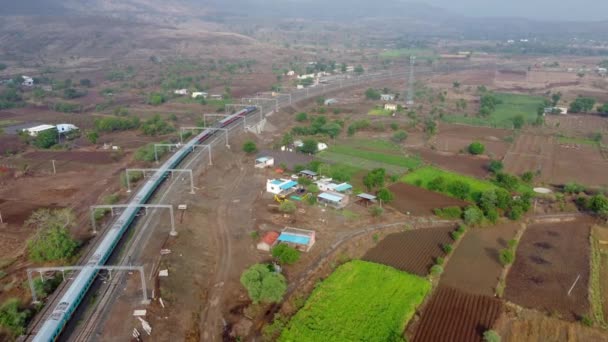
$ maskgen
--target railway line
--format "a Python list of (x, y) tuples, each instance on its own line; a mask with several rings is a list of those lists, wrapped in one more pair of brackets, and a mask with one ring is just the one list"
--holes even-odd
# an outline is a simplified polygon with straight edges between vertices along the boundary
[[(176, 183), (177, 179), (168, 185), (162, 185), (170, 170), (180, 165), (183, 169), (191, 166), (203, 152), (203, 149), (195, 150), (197, 145), (205, 143), (215, 136), (214, 144), (218, 144), (219, 129), (229, 128), (231, 132), (242, 123), (244, 127), (248, 117), (256, 117), (255, 113), (260, 112), (260, 121), (267, 115), (272, 114), (275, 109), (337, 90), (390, 79), (405, 79), (409, 74), (408, 70), (391, 72), (373, 73), (351, 78), (337, 79), (332, 84), (321, 84), (316, 87), (303, 89), (287, 94), (280, 94), (271, 101), (253, 98), (241, 105), (252, 105), (229, 116), (210, 128), (197, 135), (185, 144), (173, 155), (146, 181), (129, 201), (133, 205), (149, 203), (157, 192), (162, 188), (166, 188), (158, 201), (164, 199)], [(128, 229), (135, 223), (138, 211), (137, 207), (128, 207), (99, 237), (93, 246), (81, 260), (81, 264), (91, 267), (74, 274), (74, 278), (66, 279), (49, 299), (46, 306), (31, 324), (24, 340), (43, 341), (52, 341), (58, 339), (67, 323), (73, 315), (91, 287), (99, 272), (94, 266), (105, 264), (112, 255)], [(126, 258), (145, 247), (146, 236), (139, 235), (131, 243), (119, 264), (124, 264)], [(102, 292), (102, 297), (99, 303), (108, 303), (116, 287), (123, 277), (118, 275)], [(84, 329), (75, 336), (76, 340), (88, 340), (91, 336), (95, 320), (88, 318), (84, 325)], [(420, 68), (417, 74), (427, 75), (438, 74), (447, 71), (442, 69)], [(100, 317), (106, 305), (98, 305), (91, 318)], [(146, 218), (143, 228), (145, 232), (155, 213)], [(453, 66), (449, 71), (455, 71)]]

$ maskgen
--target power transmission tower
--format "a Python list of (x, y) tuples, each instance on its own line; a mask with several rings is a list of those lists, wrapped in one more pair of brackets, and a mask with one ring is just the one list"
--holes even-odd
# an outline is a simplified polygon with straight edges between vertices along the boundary
[(409, 73), (408, 86), (407, 99), (406, 106), (412, 106), (414, 103), (414, 75), (415, 61), (416, 57), (414, 56), (410, 56), (410, 68)]

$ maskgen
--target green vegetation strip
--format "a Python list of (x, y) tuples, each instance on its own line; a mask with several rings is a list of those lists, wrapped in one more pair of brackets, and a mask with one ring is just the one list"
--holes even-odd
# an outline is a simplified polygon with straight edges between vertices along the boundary
[(467, 116), (461, 115), (444, 115), (443, 120), (450, 123), (456, 123), (480, 126), (486, 126), (500, 128), (513, 129), (513, 117), (521, 114), (524, 118), (525, 122), (530, 123), (534, 122), (537, 116), (537, 110), (539, 106), (543, 104), (543, 97), (525, 95), (501, 93), (494, 94), (502, 103), (498, 104), (495, 110), (487, 117), (480, 117), (476, 115), (471, 115)]
[(337, 145), (330, 148), (328, 151), (329, 152), (355, 157), (386, 164), (398, 166), (410, 169), (414, 169), (420, 166), (422, 162), (419, 157), (408, 157), (396, 154), (384, 153), (377, 151), (361, 150), (363, 149), (345, 145)]
[(598, 146), (599, 142), (587, 138), (583, 138), (569, 137), (561, 136), (559, 137), (558, 138), (558, 142), (564, 144), (577, 144), (594, 146)]
[(590, 237), (591, 253), (591, 257), (590, 264), (591, 266), (589, 292), (589, 301), (590, 299), (592, 317), (595, 324), (606, 327), (606, 323), (603, 308), (603, 298), (601, 290), (601, 269), (602, 257), (600, 248), (597, 239), (592, 232)]
[(323, 151), (318, 156), (321, 161), (343, 165), (353, 172), (348, 172), (352, 177), (359, 170), (372, 170), (376, 168), (383, 168), (390, 174), (402, 174), (406, 172), (407, 168), (400, 167), (388, 164), (381, 163), (365, 159), (327, 151)]
[(431, 166), (426, 166), (418, 169), (405, 175), (402, 179), (403, 182), (425, 188), (428, 188), (428, 183), (438, 177), (443, 177), (447, 183), (455, 181), (461, 181), (470, 185), (471, 193), (478, 192), (483, 192), (487, 190), (493, 190), (499, 188), (490, 182), (477, 179), (470, 177), (447, 171)]
[(377, 109), (373, 109), (368, 112), (369, 115), (380, 116), (390, 116), (392, 113), (392, 111), (383, 109), (381, 109), (375, 108)]
[(406, 324), (414, 314), (416, 309), (430, 290), (430, 283), (422, 278), (398, 271), (390, 267), (357, 260), (344, 264), (316, 288), (304, 306), (291, 320), (278, 341), (400, 341)]

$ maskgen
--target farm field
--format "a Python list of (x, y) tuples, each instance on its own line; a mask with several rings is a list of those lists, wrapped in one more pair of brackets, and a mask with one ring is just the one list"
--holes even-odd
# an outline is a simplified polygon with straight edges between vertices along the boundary
[(488, 174), (488, 168), (489, 162), (488, 158), (480, 157), (464, 154), (459, 154), (448, 152), (442, 152), (436, 151), (426, 148), (419, 148), (412, 150), (416, 153), (426, 162), (432, 165), (448, 170), (479, 178), (485, 178)]
[(461, 181), (470, 185), (470, 193), (481, 192), (488, 190), (492, 190), (497, 188), (497, 186), (489, 182), (443, 170), (435, 167), (427, 166), (428, 167), (423, 167), (407, 174), (401, 178), (401, 181), (413, 185), (419, 186), (428, 189), (428, 183), (441, 176), (445, 180), (446, 184), (456, 181)]
[(69, 161), (90, 164), (106, 164), (116, 162), (111, 152), (97, 152), (75, 151), (48, 152), (46, 151), (38, 151), (34, 152), (30, 152), (23, 155), (23, 157), (27, 159), (48, 160), (54, 160)]
[(601, 303), (597, 303), (603, 313), (605, 319), (608, 315), (608, 227), (602, 226), (593, 226), (592, 231), (595, 245), (599, 252), (599, 291), (601, 295)]
[(487, 296), (468, 294), (446, 286), (440, 286), (436, 291), (427, 306), (423, 309), (420, 321), (412, 341), (417, 342), (429, 342), (442, 341), (461, 342), (482, 341), (483, 333), (491, 328), (503, 310), (502, 304), (500, 300)]
[(522, 134), (517, 139), (503, 160), (507, 172), (514, 174), (521, 174), (528, 171), (541, 171), (538, 180), (555, 184), (562, 184), (570, 182), (576, 182), (591, 186), (599, 186), (608, 184), (608, 180), (603, 171), (608, 165), (608, 161), (603, 158), (597, 146), (572, 142), (566, 142), (550, 135)]
[(389, 174), (401, 174), (410, 169), (418, 168), (421, 164), (421, 160), (417, 157), (413, 156), (406, 156), (397, 146), (387, 143), (372, 141), (368, 147), (360, 140), (351, 143), (347, 141), (330, 147), (329, 149), (318, 154), (318, 158), (324, 161), (338, 164), (342, 164), (360, 169), (369, 170), (377, 168), (385, 168)]
[(317, 287), (304, 305), (291, 320), (278, 341), (386, 341), (395, 340), (403, 331), (407, 323), (430, 289), (430, 284), (427, 280), (384, 266), (362, 261), (352, 261), (341, 266)]
[(430, 268), (435, 262), (435, 258), (445, 256), (441, 245), (453, 243), (449, 233), (456, 228), (452, 226), (445, 226), (445, 227), (421, 229), (391, 234), (387, 236), (365, 254), (362, 259), (368, 261), (390, 266), (400, 270), (421, 276), (426, 276)]
[(519, 227), (517, 223), (507, 223), (491, 227), (485, 228), (474, 228), (469, 230), (451, 257), (440, 280), (440, 284), (454, 288), (468, 293), (493, 296), (503, 267), (499, 259), (499, 254), (500, 250), (507, 247), (507, 242), (514, 237)]
[[(556, 312), (563, 318), (569, 320), (578, 320), (589, 311), (588, 295), (589, 267), (589, 234), (591, 222), (589, 218), (584, 218), (568, 222), (534, 224), (528, 227), (521, 240), (518, 247), (515, 261), (507, 277), (505, 299), (528, 308), (534, 308), (552, 313)], [(568, 292), (578, 277), (579, 278), (569, 296)]]
[(392, 111), (383, 109), (384, 108), (374, 108), (368, 112), (368, 115), (379, 116), (390, 116), (392, 113)]
[(480, 141), (486, 146), (486, 154), (496, 159), (502, 159), (505, 154), (509, 149), (511, 139), (513, 134), (512, 130), (501, 129), (488, 127), (476, 126), (471, 126), (459, 124), (451, 124), (440, 121), (439, 126), (439, 134), (435, 137), (434, 146), (440, 151), (458, 153), (465, 151), (469, 144), (474, 141)]
[(456, 123), (479, 126), (487, 126), (496, 128), (513, 129), (512, 119), (515, 115), (523, 115), (526, 122), (529, 123), (534, 122), (537, 116), (537, 109), (539, 105), (543, 104), (543, 97), (526, 95), (503, 93), (496, 93), (496, 97), (503, 102), (497, 105), (495, 111), (490, 114), (487, 118), (471, 115), (467, 116), (461, 115), (448, 115), (444, 116), (443, 120), (450, 123)]
[(608, 118), (595, 115), (569, 114), (567, 115), (550, 115), (545, 117), (546, 126), (551, 130), (561, 133), (567, 136), (578, 136), (587, 137), (592, 133), (598, 132), (603, 133), (605, 137), (608, 133)]
[(468, 205), (468, 202), (454, 198), (446, 196), (442, 194), (404, 183), (398, 182), (390, 186), (389, 189), (394, 193), (395, 198), (389, 205), (402, 213), (409, 213), (416, 216), (422, 216), (433, 215), (433, 209), (454, 206), (459, 206), (463, 207)]

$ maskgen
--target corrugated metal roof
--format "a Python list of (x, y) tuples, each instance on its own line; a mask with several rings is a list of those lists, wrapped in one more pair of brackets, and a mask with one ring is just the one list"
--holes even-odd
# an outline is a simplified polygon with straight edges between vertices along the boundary
[(303, 170), (299, 172), (302, 174), (312, 176), (316, 176), (317, 174), (318, 173), (308, 170)]
[(297, 185), (298, 183), (294, 181), (291, 181), (284, 183), (279, 186), (279, 187), (281, 190), (285, 190), (293, 187)]
[(342, 191), (346, 191), (352, 189), (352, 185), (351, 185), (347, 183), (342, 183), (336, 186), (335, 186), (334, 190), (337, 191), (341, 192)]
[(362, 193), (357, 195), (358, 197), (370, 200), (375, 200), (376, 198), (377, 197), (366, 193)]
[(336, 194), (325, 193), (321, 193), (318, 197), (329, 201), (336, 202), (340, 202), (343, 198), (344, 197)]

